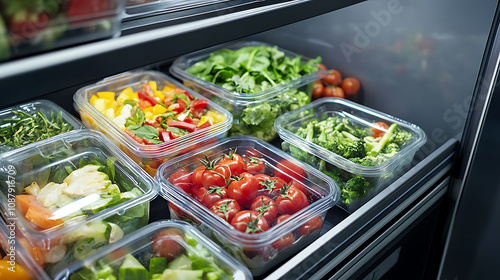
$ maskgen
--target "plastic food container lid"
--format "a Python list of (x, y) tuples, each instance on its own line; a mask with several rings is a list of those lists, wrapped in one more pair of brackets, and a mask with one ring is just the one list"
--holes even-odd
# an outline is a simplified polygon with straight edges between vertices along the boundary
[[(83, 124), (78, 120), (62, 108), (53, 102), (48, 100), (38, 100), (14, 106), (4, 109), (0, 111), (0, 124), (4, 122), (7, 118), (8, 119), (18, 118), (12, 111), (18, 111), (32, 115), (42, 113), (49, 118), (51, 117), (51, 113), (60, 114), (63, 122), (68, 123), (72, 127), (71, 130), (79, 130), (84, 128)], [(3, 152), (16, 149), (5, 144), (1, 142), (0, 147), (0, 152)], [(38, 145), (37, 141), (24, 146), (34, 145)], [(3, 128), (9, 126), (4, 124), (0, 126)]]
[[(4, 221), (16, 220), (16, 229), (32, 244), (43, 244), (50, 246), (50, 240), (56, 240), (63, 235), (72, 231), (85, 224), (95, 221), (100, 221), (118, 213), (122, 213), (128, 209), (150, 201), (158, 194), (158, 186), (148, 174), (132, 161), (108, 139), (99, 132), (86, 129), (63, 134), (41, 141), (35, 146), (26, 146), (0, 155), (0, 178), (2, 178), (0, 198), (0, 207)], [(97, 159), (103, 160), (105, 165), (108, 158), (115, 158), (111, 162), (115, 170), (115, 176), (120, 175), (121, 180), (129, 186), (139, 188), (142, 194), (111, 207), (93, 213), (87, 213), (84, 218), (77, 219), (58, 227), (44, 229), (35, 225), (24, 216), (16, 206), (14, 202), (14, 197), (22, 193), (22, 190), (33, 182), (40, 181), (45, 187), (44, 180), (48, 183), (49, 172), (66, 169), (61, 165), (68, 165), (70, 161), (77, 169), (79, 160), (84, 158), (88, 160)], [(54, 216), (59, 211), (62, 216), (75, 212), (90, 204), (84, 198), (72, 202), (54, 212)]]
[[(288, 112), (278, 117), (275, 122), (275, 128), (283, 141), (287, 142), (336, 166), (359, 176), (376, 177), (382, 176), (392, 171), (406, 158), (414, 154), (426, 142), (427, 136), (420, 127), (392, 116), (353, 102), (343, 99), (333, 98), (321, 98), (310, 103), (296, 110)], [(379, 165), (373, 166), (362, 166), (351, 161), (314, 143), (307, 141), (293, 133), (304, 124), (313, 119), (320, 121), (335, 115), (348, 119), (361, 127), (372, 127), (375, 122), (383, 121), (388, 124), (397, 123), (398, 127), (409, 132), (413, 135), (413, 141), (404, 146), (395, 156), (386, 160)]]
[[(191, 66), (198, 62), (206, 60), (212, 52), (224, 49), (237, 50), (244, 47), (253, 46), (262, 46), (275, 47), (273, 45), (257, 41), (239, 41), (239, 42), (223, 44), (182, 56), (176, 59), (171, 66), (170, 71), (173, 75), (188, 82), (203, 88), (214, 95), (223, 99), (227, 102), (238, 105), (246, 106), (267, 100), (286, 91), (297, 88), (310, 83), (320, 78), (320, 70), (310, 74), (301, 77), (284, 84), (280, 84), (267, 90), (257, 93), (253, 93), (249, 94), (230, 91), (213, 83), (208, 82), (186, 72)], [(285, 53), (285, 56), (292, 58), (299, 55), (292, 52), (278, 47), (279, 50)], [(302, 64), (312, 59), (301, 55)]]
[(158, 85), (167, 84), (171, 84), (187, 91), (193, 96), (197, 98), (206, 99), (204, 97), (162, 73), (153, 71), (137, 71), (124, 73), (103, 80), (94, 85), (87, 86), (80, 89), (75, 93), (74, 98), (75, 106), (77, 110), (81, 110), (102, 128), (105, 128), (107, 133), (114, 139), (117, 140), (135, 154), (144, 158), (166, 157), (184, 150), (196, 141), (202, 142), (220, 133), (228, 130), (232, 125), (232, 114), (225, 109), (210, 100), (207, 108), (214, 110), (218, 113), (225, 116), (225, 120), (214, 125), (169, 141), (161, 144), (153, 145), (142, 144), (137, 142), (121, 128), (110, 119), (97, 110), (89, 101), (90, 97), (100, 91), (110, 91), (119, 92), (126, 88), (131, 87), (135, 90), (142, 89), (142, 83), (149, 81), (157, 81)]
[[(255, 137), (247, 136), (233, 136), (224, 139), (215, 145), (205, 146), (181, 156), (163, 163), (159, 168), (155, 178), (160, 184), (160, 195), (169, 201), (184, 209), (188, 209), (194, 217), (200, 220), (202, 224), (207, 225), (213, 230), (221, 234), (234, 244), (252, 248), (268, 246), (277, 239), (299, 226), (300, 222), (306, 221), (325, 212), (339, 201), (339, 191), (337, 185), (332, 179), (321, 172), (302, 162), (297, 160), (279, 149)], [(284, 222), (258, 234), (248, 234), (238, 231), (228, 223), (216, 215), (195, 199), (171, 184), (167, 179), (174, 172), (183, 167), (194, 165), (203, 153), (212, 159), (228, 152), (230, 148), (239, 150), (254, 149), (258, 151), (267, 166), (275, 170), (277, 163), (281, 160), (288, 160), (305, 171), (307, 178), (302, 177), (305, 181), (304, 186), (312, 193), (319, 197), (308, 206), (297, 212)], [(280, 171), (293, 177), (300, 175), (288, 169), (280, 169)]]
[[(127, 254), (140, 255), (143, 253), (147, 253), (152, 244), (153, 237), (157, 234), (166, 229), (176, 229), (192, 238), (198, 243), (197, 247), (201, 245), (214, 257), (217, 265), (225, 271), (228, 275), (237, 280), (253, 279), (248, 269), (240, 264), (235, 259), (206, 237), (193, 226), (183, 221), (173, 220), (166, 220), (154, 222), (110, 245), (96, 254), (83, 261), (75, 263), (56, 276), (55, 279), (65, 279), (70, 275), (85, 267), (92, 269), (99, 260), (105, 260), (106, 263), (117, 264), (123, 260)], [(190, 251), (188, 243), (182, 242), (179, 244), (186, 249)]]

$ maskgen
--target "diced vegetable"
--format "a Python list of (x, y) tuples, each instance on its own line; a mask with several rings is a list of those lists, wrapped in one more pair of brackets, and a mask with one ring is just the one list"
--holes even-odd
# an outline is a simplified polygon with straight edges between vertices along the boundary
[(130, 254), (126, 256), (124, 261), (119, 270), (119, 279), (122, 280), (149, 280), (148, 272), (146, 268), (131, 255)]

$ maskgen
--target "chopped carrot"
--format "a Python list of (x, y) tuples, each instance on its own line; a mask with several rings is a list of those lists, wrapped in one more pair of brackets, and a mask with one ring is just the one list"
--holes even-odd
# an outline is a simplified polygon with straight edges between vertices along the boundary
[(37, 200), (35, 195), (16, 195), (15, 198), (15, 202), (18, 209), (23, 215), (26, 215), (30, 206), (38, 203), (39, 204), (38, 200)]

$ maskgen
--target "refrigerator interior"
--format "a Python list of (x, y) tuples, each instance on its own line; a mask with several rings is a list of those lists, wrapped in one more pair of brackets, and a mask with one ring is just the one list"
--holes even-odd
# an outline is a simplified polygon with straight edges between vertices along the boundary
[[(467, 120), (469, 107), (482, 65), (497, 7), (497, 1), (450, 1), (371, 0), (356, 4), (318, 16), (253, 34), (227, 36), (230, 40), (245, 39), (267, 42), (309, 57), (321, 56), (326, 66), (340, 71), (344, 77), (351, 76), (359, 78), (363, 91), (355, 97), (357, 102), (420, 126), (427, 133), (428, 141), (416, 154), (410, 170), (360, 209), (350, 214), (338, 207), (330, 209), (320, 238), (301, 252), (257, 279), (291, 279), (327, 278), (338, 279), (396, 279), (402, 276), (413, 258), (430, 258), (419, 263), (418, 267), (426, 271), (412, 279), (424, 279), (437, 275), (440, 253), (441, 238), (436, 232), (446, 232), (446, 208), (439, 205), (449, 202), (448, 186), (453, 177), (451, 173)], [(77, 89), (106, 77), (93, 77), (75, 82), (44, 94), (33, 94), (29, 99), (49, 99), (76, 115), (73, 106), (73, 95)], [(173, 60), (166, 47), (164, 57), (156, 57), (157, 63), (128, 65), (123, 71), (146, 68), (167, 72)], [(160, 196), (151, 203), (151, 221), (169, 218), (167, 205)], [(406, 253), (413, 236), (422, 233), (423, 245), (415, 255)], [(101, 65), (84, 66), (90, 71), (96, 67), (114, 67), (106, 62)], [(465, 220), (457, 225), (459, 231), (468, 226)], [(211, 35), (192, 32), (202, 40)], [(147, 54), (135, 53), (139, 58)], [(375, 270), (385, 272), (374, 275)], [(45, 74), (40, 74), (40, 84)], [(479, 248), (486, 248), (483, 242)], [(1, 107), (12, 105), (5, 103)]]

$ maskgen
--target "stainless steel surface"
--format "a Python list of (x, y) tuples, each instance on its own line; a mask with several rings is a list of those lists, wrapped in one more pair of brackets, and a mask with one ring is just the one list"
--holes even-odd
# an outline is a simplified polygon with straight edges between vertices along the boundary
[(340, 269), (331, 277), (328, 279), (350, 279), (357, 271), (362, 269), (366, 262), (371, 259), (376, 258), (383, 248), (388, 245), (399, 235), (414, 223), (418, 219), (420, 218), (422, 214), (430, 208), (440, 199), (445, 196), (451, 179), (448, 177), (437, 186), (427, 195), (416, 204), (411, 210), (407, 212), (399, 219), (367, 246), (358, 254), (348, 262), (345, 266)]

